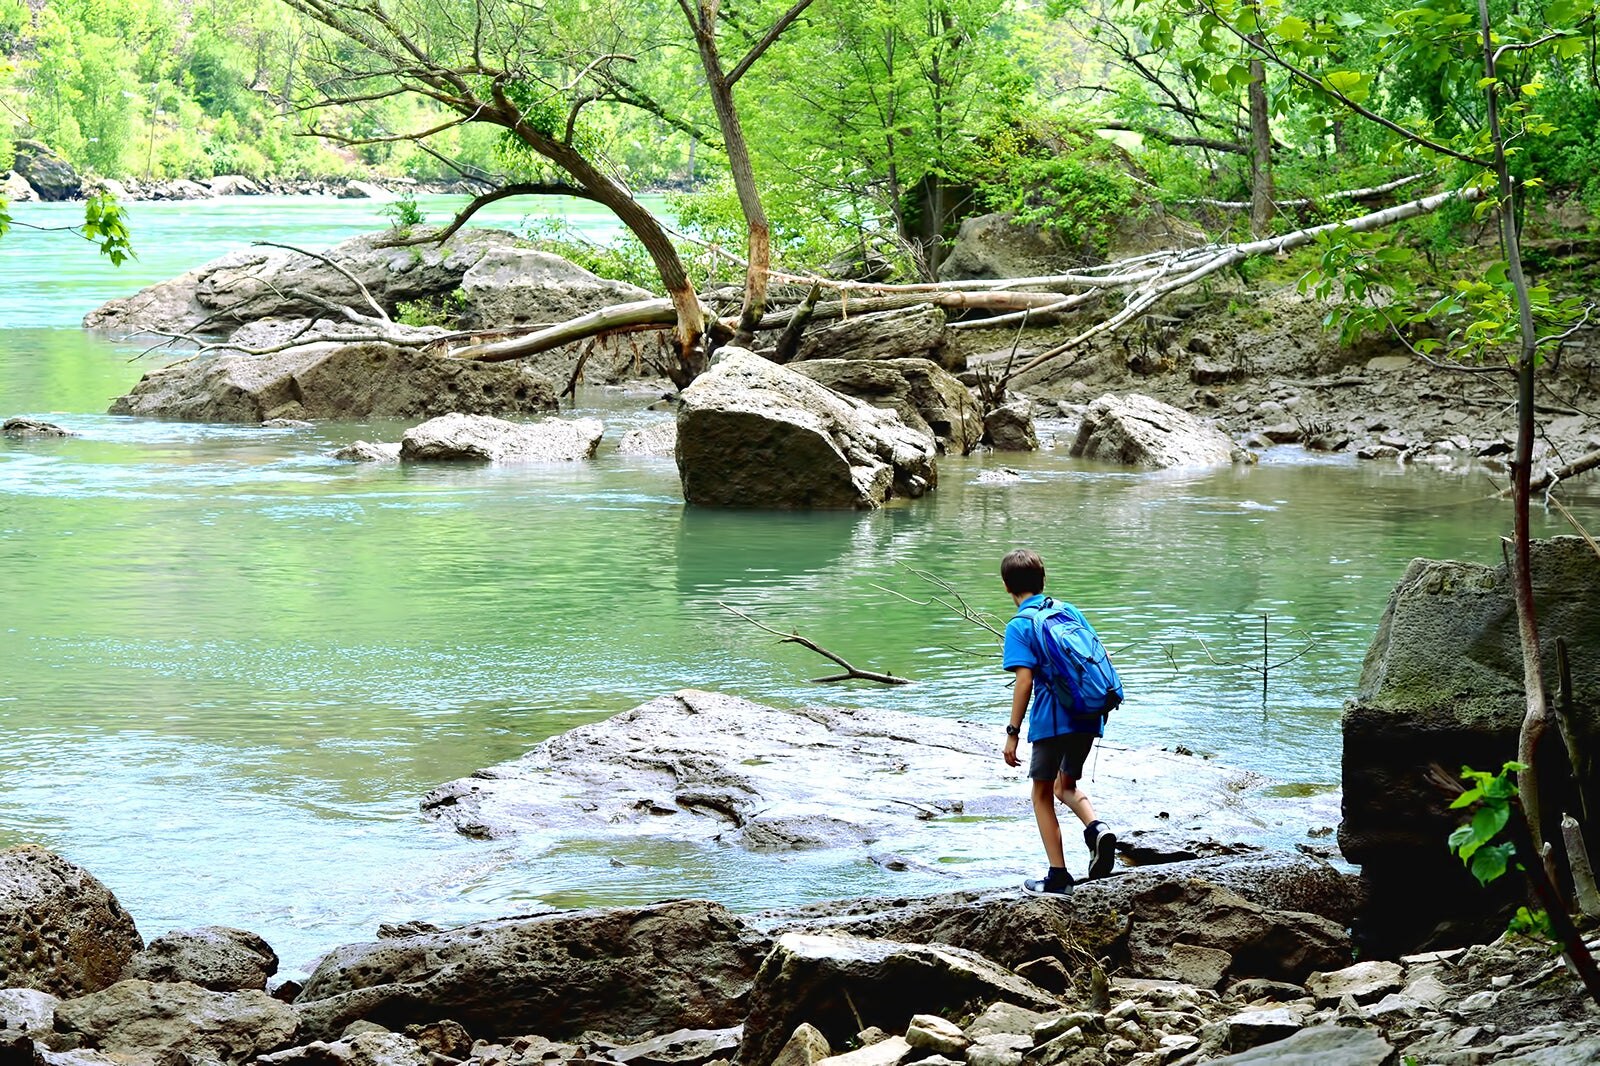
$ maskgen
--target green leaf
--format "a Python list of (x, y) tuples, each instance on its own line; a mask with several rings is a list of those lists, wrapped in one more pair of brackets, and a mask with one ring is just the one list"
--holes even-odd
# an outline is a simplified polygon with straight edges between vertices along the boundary
[(1482, 842), (1491, 840), (1504, 828), (1509, 818), (1510, 806), (1497, 804), (1482, 807), (1475, 814), (1471, 824), (1474, 833)]
[(1468, 824), (1460, 826), (1453, 830), (1447, 839), (1447, 844), (1451, 851), (1458, 851), (1473, 842), (1474, 836), (1472, 826)]
[(1474, 788), (1464, 792), (1450, 804), (1450, 809), (1459, 809), (1471, 806), (1482, 798), (1482, 789)]
[(1412, 250), (1402, 247), (1387, 247), (1376, 252), (1374, 257), (1377, 261), (1388, 264), (1400, 264), (1410, 262), (1413, 258)]
[[(1305, 20), (1292, 15), (1283, 19), (1277, 26), (1274, 31), (1278, 37), (1284, 40), (1297, 42), (1303, 40), (1311, 28), (1311, 24)], [(1357, 15), (1358, 25), (1361, 21)]]
[(1356, 71), (1332, 71), (1323, 77), (1322, 84), (1331, 91), (1336, 92), (1355, 102), (1359, 103), (1369, 95), (1370, 75)]
[(1555, 43), (1555, 52), (1558, 58), (1564, 60), (1575, 58), (1584, 54), (1586, 43), (1582, 38), (1566, 38)]
[(1476, 83), (1476, 88), (1482, 90), (1499, 84), (1499, 79), (1495, 77), (1482, 77)]
[(1511, 843), (1484, 848), (1473, 857), (1470, 869), (1475, 878), (1484, 885), (1502, 876), (1508, 868), (1513, 849)]
[(1366, 24), (1366, 19), (1362, 16), (1353, 12), (1346, 11), (1336, 14), (1331, 20), (1334, 24), (1346, 29), (1357, 29)]

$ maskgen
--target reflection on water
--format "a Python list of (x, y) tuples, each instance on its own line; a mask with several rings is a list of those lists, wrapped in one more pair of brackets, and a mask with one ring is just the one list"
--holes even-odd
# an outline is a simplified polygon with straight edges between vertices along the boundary
[[(397, 440), (400, 426), (343, 424), (284, 430), (144, 422), (96, 414), (142, 372), (133, 350), (63, 329), (0, 330), (0, 413), (47, 416), (80, 434), (68, 440), (0, 441), (0, 844), (37, 840), (87, 866), (116, 890), (147, 934), (212, 922), (263, 932), (292, 966), (389, 920), (458, 921), (545, 906), (705, 895), (747, 908), (840, 895), (1010, 883), (1034, 857), (1020, 779), (1016, 820), (997, 825), (989, 854), (952, 853), (930, 868), (898, 872), (832, 855), (755, 856), (646, 841), (470, 841), (419, 819), (416, 800), (433, 785), (519, 754), (542, 738), (687, 684), (788, 704), (822, 701), (1000, 721), (1009, 698), (992, 640), (936, 604), (912, 568), (934, 572), (999, 621), (1008, 613), (996, 563), (1014, 545), (1035, 545), (1049, 564), (1050, 589), (1083, 605), (1115, 649), (1131, 696), (1112, 723), (1116, 743), (1182, 745), (1275, 778), (1281, 795), (1321, 792), (1338, 780), (1338, 717), (1390, 588), (1410, 557), (1434, 554), (1494, 563), (1508, 514), (1472, 482), (1341, 460), (1313, 462), (1288, 449), (1255, 467), (1196, 474), (1138, 474), (1073, 462), (1058, 452), (1003, 457), (1023, 483), (978, 484), (987, 458), (945, 460), (932, 497), (869, 515), (685, 512), (671, 460), (624, 457), (606, 447), (593, 463), (519, 467), (351, 465), (324, 456), (354, 438)], [(810, 686), (823, 662), (724, 614), (726, 601), (781, 629), (798, 629), (859, 664), (916, 678), (907, 688)], [(607, 419), (609, 441), (656, 418), (641, 399), (594, 391), (579, 409)], [(1273, 674), (1265, 706), (1260, 695), (1261, 615), (1268, 615), (1272, 660), (1312, 639), (1308, 656)], [(1540, 515), (1538, 534), (1565, 531)]]

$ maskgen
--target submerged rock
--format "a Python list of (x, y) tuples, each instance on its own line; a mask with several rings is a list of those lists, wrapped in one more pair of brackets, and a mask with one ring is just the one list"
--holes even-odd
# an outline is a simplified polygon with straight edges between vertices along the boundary
[(117, 981), (125, 965), (144, 945), (133, 921), (108, 888), (84, 869), (38, 846), (26, 845), (0, 851), (0, 988), (29, 988), (65, 997), (98, 991)]
[(428, 354), (383, 343), (339, 344), (310, 344), (267, 355), (222, 355), (208, 359), (191, 359), (145, 374), (130, 392), (113, 402), (109, 413), (205, 422), (257, 423), (278, 418), (311, 419), (424, 418), (457, 411), (472, 414), (537, 414), (557, 408), (553, 383), (514, 363), (481, 363)]
[(538, 423), (517, 423), (487, 416), (452, 413), (432, 419), (407, 431), (402, 438), (399, 455), (402, 461), (455, 461), (526, 462), (566, 461), (593, 458), (603, 434), (603, 422), (591, 418), (568, 420), (548, 418)]
[(1035, 451), (1040, 446), (1030, 411), (1031, 404), (1024, 399), (998, 406), (985, 415), (983, 421), (984, 438), (994, 449), (1006, 451)]
[(5, 420), (0, 426), (0, 435), (16, 438), (61, 437), (68, 437), (76, 435), (53, 423), (22, 417), (14, 417)]
[(627, 431), (620, 440), (618, 446), (618, 452), (625, 455), (642, 456), (670, 457), (674, 455), (677, 441), (677, 428), (675, 422), (663, 422), (648, 427), (638, 428)]
[(1071, 450), (1072, 456), (1153, 469), (1176, 467), (1226, 465), (1233, 462), (1237, 448), (1227, 435), (1174, 407), (1137, 393), (1120, 396), (1106, 394), (1088, 406)]
[(791, 508), (876, 508), (894, 497), (918, 497), (933, 487), (937, 479), (934, 438), (907, 427), (896, 414), (837, 393), (803, 375), (743, 349), (724, 347), (722, 360), (682, 392), (678, 421), (677, 463), (687, 503), (713, 506)]

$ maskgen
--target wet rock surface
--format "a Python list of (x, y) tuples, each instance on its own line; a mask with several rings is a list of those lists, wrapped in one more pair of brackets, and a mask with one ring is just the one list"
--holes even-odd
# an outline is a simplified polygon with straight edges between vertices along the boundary
[(445, 461), (478, 461), (502, 463), (527, 462), (561, 462), (593, 458), (604, 432), (604, 424), (597, 419), (568, 420), (549, 418), (537, 423), (517, 423), (487, 416), (452, 413), (428, 421), (407, 431), (400, 444), (399, 459), (404, 462)]
[(0, 423), (0, 435), (16, 439), (45, 438), (61, 438), (74, 436), (73, 433), (53, 423), (25, 417), (11, 417)]
[(689, 504), (730, 507), (872, 509), (894, 498), (917, 497), (932, 489), (937, 479), (934, 438), (907, 427), (896, 414), (835, 392), (803, 375), (741, 348), (722, 348), (721, 361), (681, 392), (676, 455), (684, 496)]
[(476, 363), (376, 342), (356, 344), (309, 344), (266, 355), (226, 355), (188, 360), (145, 374), (129, 393), (113, 402), (109, 413), (202, 422), (257, 423), (276, 418), (312, 419), (423, 418), (452, 413), (509, 415), (542, 413), (556, 408), (555, 388), (549, 380), (513, 363)]
[(63, 997), (101, 990), (116, 982), (127, 963), (144, 945), (132, 919), (108, 888), (89, 872), (42, 848), (26, 845), (0, 851), (0, 988), (28, 988)]
[[(687, 689), (546, 740), (520, 758), (442, 785), (422, 798), (423, 811), (468, 835), (487, 838), (524, 834), (550, 844), (563, 839), (635, 835), (775, 852), (835, 848), (873, 855), (878, 840), (892, 840), (896, 855), (932, 864), (953, 849), (971, 854), (992, 853), (995, 832), (1016, 833), (1019, 853), (1032, 854), (1025, 782), (997, 757), (993, 723), (958, 722), (886, 710), (821, 707), (781, 709), (723, 694)], [(1126, 813), (1128, 829), (1199, 825), (1226, 839), (1260, 842), (1273, 808), (1268, 799), (1241, 795), (1265, 780), (1197, 758), (1158, 751), (1106, 750), (1096, 768), (1096, 802)], [(1296, 801), (1295, 814), (1307, 817), (1306, 801)], [(1324, 799), (1331, 826), (1335, 799)]]

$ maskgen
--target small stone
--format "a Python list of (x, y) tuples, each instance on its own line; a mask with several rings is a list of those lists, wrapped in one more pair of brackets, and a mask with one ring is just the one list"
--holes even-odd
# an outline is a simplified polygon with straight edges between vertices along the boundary
[(1312, 973), (1305, 985), (1319, 1005), (1329, 1005), (1348, 995), (1360, 1003), (1372, 1002), (1391, 992), (1397, 991), (1403, 986), (1404, 970), (1399, 964), (1386, 961), (1366, 961), (1336, 971)]
[(913, 1055), (913, 1049), (903, 1037), (886, 1037), (848, 1053), (821, 1060), (818, 1066), (897, 1066)]
[(1464, 1013), (1488, 1012), (1494, 1010), (1500, 998), (1500, 992), (1492, 990), (1484, 990), (1469, 995), (1460, 1001), (1457, 1009)]
[(1303, 1027), (1302, 1017), (1291, 1009), (1281, 1007), (1264, 1010), (1242, 1012), (1227, 1019), (1227, 1045), (1230, 1051), (1243, 1051), (1293, 1035)]
[(969, 1066), (1021, 1066), (1025, 1053), (1032, 1049), (1034, 1043), (1030, 1036), (1011, 1034), (996, 1033), (979, 1037), (967, 1048), (966, 1059)]
[(1367, 1018), (1389, 1025), (1414, 1018), (1421, 1012), (1421, 1005), (1401, 993), (1390, 993), (1382, 998), (1378, 1003), (1368, 1008), (1366, 1012)]
[(1058, 1035), (1049, 1041), (1035, 1048), (1024, 1056), (1024, 1061), (1032, 1066), (1051, 1066), (1065, 1058), (1073, 1051), (1087, 1044), (1087, 1035), (1081, 1027), (1073, 1027)]
[(889, 1038), (889, 1034), (878, 1026), (869, 1026), (858, 1033), (856, 1038), (859, 1045), (865, 1046), (881, 1042)]
[(1491, 987), (1495, 989), (1503, 989), (1509, 986), (1514, 979), (1512, 975), (1506, 974), (1493, 977), (1490, 981)]
[(357, 440), (330, 453), (330, 457), (339, 460), (361, 462), (399, 462), (401, 444), (375, 443)]
[(970, 1044), (970, 1040), (954, 1023), (936, 1015), (920, 1014), (912, 1017), (905, 1036), (906, 1041), (914, 1048), (942, 1055), (961, 1055)]
[(1063, 964), (1056, 958), (1047, 956), (1024, 963), (1016, 968), (1015, 972), (1021, 977), (1050, 992), (1061, 993), (1072, 985), (1071, 977)]
[(1132, 1000), (1125, 1000), (1113, 1007), (1106, 1016), (1108, 1022), (1126, 1019), (1135, 1019), (1139, 1017), (1140, 1009), (1138, 1004)]
[(1032, 1037), (1036, 1027), (1044, 1021), (1046, 1016), (1012, 1004), (1001, 1001), (989, 1004), (963, 1031), (968, 1038), (975, 1042), (992, 1035)]
[(1306, 997), (1307, 991), (1302, 986), (1259, 978), (1248, 978), (1232, 984), (1227, 991), (1229, 996), (1246, 1001), (1270, 1000), (1276, 1002), (1287, 1002)]
[(1103, 1050), (1107, 1056), (1130, 1056), (1138, 1052), (1138, 1045), (1134, 1042), (1121, 1037), (1108, 1040)]
[(1199, 1049), (1201, 1042), (1199, 1037), (1189, 1034), (1165, 1034), (1160, 1039), (1158, 1047), (1165, 1059), (1169, 1060)]
[(1102, 1028), (1102, 1020), (1092, 1012), (1084, 1011), (1075, 1011), (1048, 1017), (1033, 1030), (1033, 1039), (1036, 1044), (1045, 1044), (1063, 1033), (1075, 1028), (1086, 1030)]

